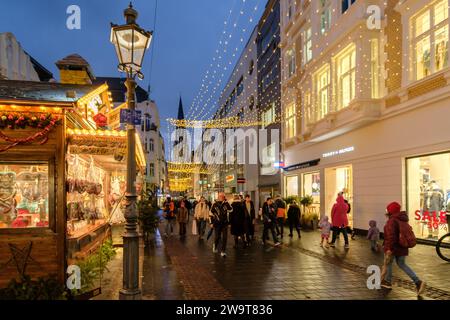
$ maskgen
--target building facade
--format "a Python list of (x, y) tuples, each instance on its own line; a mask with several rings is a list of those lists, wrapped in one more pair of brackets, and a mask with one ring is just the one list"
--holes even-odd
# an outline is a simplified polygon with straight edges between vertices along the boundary
[(281, 193), (280, 178), (280, 171), (277, 165), (280, 160), (278, 156), (282, 150), (277, 150), (277, 147), (281, 145), (281, 135), (271, 137), (271, 132), (279, 132), (281, 129), (281, 61), (280, 56), (281, 52), (280, 47), (280, 0), (270, 0), (267, 4), (264, 12), (258, 24), (257, 49), (257, 65), (259, 122), (263, 124), (259, 129), (267, 129), (269, 132), (267, 140), (267, 144), (261, 145), (261, 141), (259, 141), (259, 148), (262, 153), (259, 171), (258, 187), (260, 202), (262, 203), (270, 196), (275, 196)]
[(248, 194), (255, 200), (259, 199), (258, 190), (258, 159), (253, 157), (257, 150), (258, 114), (257, 104), (258, 105), (257, 55), (256, 39), (258, 34), (258, 28), (255, 27), (235, 66), (233, 71), (222, 92), (218, 103), (219, 108), (214, 117), (214, 120), (227, 119), (235, 118), (240, 125), (236, 128), (226, 128), (231, 131), (223, 130), (224, 138), (230, 138), (227, 134), (233, 132), (236, 136), (234, 143), (228, 148), (224, 140), (224, 159), (228, 159), (227, 163), (222, 165), (214, 165), (208, 183), (210, 189), (216, 191), (224, 191), (228, 195), (239, 194), (244, 195)]
[[(282, 45), (283, 139), (285, 162), (283, 185), (285, 195), (314, 196), (313, 208), (322, 216), (329, 215), (338, 192), (343, 192), (352, 206), (350, 222), (356, 229), (368, 230), (368, 220), (376, 220), (382, 228), (385, 221), (384, 213), (387, 203), (398, 200), (409, 215), (411, 224), (419, 239), (434, 241), (448, 231), (447, 214), (450, 209), (450, 130), (444, 130), (450, 95), (448, 59), (448, 1), (296, 1), (282, 0)], [(380, 10), (380, 17), (370, 15), (369, 5), (374, 5)]]

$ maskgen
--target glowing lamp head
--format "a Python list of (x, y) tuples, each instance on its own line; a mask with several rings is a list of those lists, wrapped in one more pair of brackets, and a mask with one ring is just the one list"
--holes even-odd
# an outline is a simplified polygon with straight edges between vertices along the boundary
[(141, 71), (145, 53), (149, 47), (152, 39), (152, 32), (146, 31), (144, 29), (140, 28), (136, 21), (138, 15), (137, 11), (133, 9), (131, 2), (130, 5), (124, 12), (127, 24), (119, 26), (112, 24), (111, 35), (111, 42), (115, 47), (119, 62), (119, 71), (123, 72), (127, 72), (133, 75), (138, 75), (139, 80), (144, 78)]

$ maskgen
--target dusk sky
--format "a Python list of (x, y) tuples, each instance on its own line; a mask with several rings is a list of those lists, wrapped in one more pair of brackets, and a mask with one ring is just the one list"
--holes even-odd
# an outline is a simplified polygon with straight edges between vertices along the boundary
[[(156, 29), (151, 49), (154, 50), (153, 71), (150, 78), (151, 50), (147, 53), (143, 71), (146, 78), (138, 84), (147, 89), (151, 77), (152, 97), (159, 106), (163, 127), (165, 118), (176, 117), (179, 95), (182, 95), (185, 106), (185, 113), (188, 114), (192, 102), (199, 92), (205, 72), (209, 69), (224, 30), (230, 35), (228, 46), (239, 51), (236, 57), (221, 55), (227, 64), (232, 63), (226, 71), (221, 68), (226, 81), (235, 62), (263, 11), (267, 0), (159, 0), (158, 4)], [(59, 76), (55, 65), (56, 61), (72, 53), (78, 53), (90, 63), (96, 76), (122, 76), (117, 70), (117, 60), (113, 46), (109, 43), (110, 23), (124, 24), (123, 10), (130, 2), (125, 0), (52, 0), (28, 1), (24, 0), (6, 1), (2, 0), (0, 15), (0, 32), (12, 32), (25, 50), (42, 64), (53, 72), (57, 80)], [(154, 26), (154, 16), (156, 0), (134, 0), (133, 4), (140, 14), (138, 22), (143, 29), (151, 30)], [(81, 30), (70, 30), (66, 29), (67, 7), (74, 4), (81, 8)], [(233, 10), (230, 20), (230, 10)], [(163, 128), (162, 133), (168, 132)], [(228, 20), (228, 25), (223, 23)]]

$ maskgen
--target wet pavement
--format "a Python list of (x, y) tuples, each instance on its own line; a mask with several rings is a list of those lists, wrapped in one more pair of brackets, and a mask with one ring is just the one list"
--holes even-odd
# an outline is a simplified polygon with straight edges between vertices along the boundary
[[(229, 241), (227, 248), (228, 257), (224, 259), (212, 252), (212, 239), (201, 241), (195, 236), (190, 235), (188, 227), (188, 236), (181, 241), (179, 236), (157, 238), (155, 249), (149, 249), (144, 261), (144, 283), (154, 276), (161, 278), (153, 281), (154, 298), (159, 299), (215, 300), (220, 299), (251, 300), (325, 300), (418, 300), (412, 283), (395, 265), (394, 270), (394, 290), (390, 292), (383, 290), (368, 290), (367, 285), (368, 274), (366, 272), (368, 265), (381, 265), (383, 260), (382, 253), (373, 253), (370, 249), (370, 244), (363, 238), (358, 238), (350, 243), (350, 250), (344, 250), (342, 241), (333, 249), (320, 248), (319, 244), (320, 234), (312, 231), (303, 231), (301, 239), (285, 237), (283, 245), (278, 248), (268, 245), (263, 247), (259, 239), (249, 248), (233, 249), (234, 241)], [(411, 252), (408, 263), (429, 285), (423, 299), (450, 299), (450, 287), (447, 274), (450, 269), (450, 265), (437, 257), (433, 247), (420, 245)], [(258, 237), (262, 231), (262, 226), (258, 226)], [(143, 290), (144, 294), (151, 295), (150, 291)]]

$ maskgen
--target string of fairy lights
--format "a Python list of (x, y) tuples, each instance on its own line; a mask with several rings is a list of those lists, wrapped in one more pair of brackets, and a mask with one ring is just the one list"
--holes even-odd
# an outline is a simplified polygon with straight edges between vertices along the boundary
[[(324, 34), (317, 30), (311, 35), (311, 39), (322, 37), (327, 40), (320, 44), (316, 42), (309, 50), (314, 51), (313, 59), (302, 65), (302, 73), (297, 72), (300, 65), (296, 59), (294, 76), (296, 84), (301, 84), (300, 89), (290, 87), (287, 83), (292, 79), (284, 75), (290, 64), (286, 56), (287, 51), (291, 49), (302, 58), (305, 50), (304, 44), (297, 48), (297, 43), (289, 43), (296, 41), (290, 34), (286, 32), (287, 41), (282, 38), (282, 47), (273, 47), (271, 54), (267, 53), (256, 58), (254, 65), (256, 76), (245, 72), (248, 66), (244, 65), (242, 61), (238, 62), (229, 79), (235, 80), (237, 74), (243, 73), (243, 82), (248, 90), (252, 90), (256, 81), (256, 96), (247, 95), (247, 100), (258, 97), (258, 92), (263, 92), (264, 96), (274, 103), (275, 110), (280, 110), (273, 122), (284, 123), (287, 115), (285, 108), (280, 107), (295, 103), (294, 116), (297, 128), (300, 120), (316, 122), (325, 116), (320, 114), (320, 106), (312, 88), (317, 87), (317, 73), (327, 66), (337, 63), (343, 50), (353, 43), (355, 52), (358, 51), (359, 61), (352, 66), (355, 70), (354, 77), (360, 81), (353, 80), (353, 96), (364, 94), (367, 88), (363, 83), (373, 83), (375, 76), (380, 83), (383, 79), (383, 69), (380, 62), (389, 63), (389, 57), (381, 59), (381, 49), (386, 46), (382, 38), (373, 33), (372, 39), (377, 39), (375, 68), (372, 67), (374, 56), (370, 48), (358, 44), (365, 40), (362, 31), (365, 26), (359, 25), (358, 30), (341, 39), (330, 52), (330, 40), (334, 41), (335, 37), (328, 37), (330, 30), (339, 28), (339, 21), (335, 21)], [(184, 121), (170, 120), (170, 125), (182, 128), (236, 128), (262, 126), (268, 125), (261, 118), (261, 114), (256, 107), (258, 102), (254, 101), (256, 113), (248, 110), (251, 101), (241, 101), (234, 104), (223, 117), (218, 116), (218, 111), (225, 107), (225, 102), (229, 97), (237, 81), (229, 81), (222, 90), (219, 99), (213, 100), (221, 86), (227, 70), (239, 48), (236, 48), (229, 60), (225, 61), (228, 43), (222, 41), (223, 50), (219, 56), (219, 48), (213, 61), (219, 60), (217, 64), (211, 64), (202, 82), (201, 88), (189, 110), (189, 117)], [(336, 74), (329, 75), (328, 83), (328, 94), (332, 103), (328, 112), (337, 111), (337, 105), (336, 98), (332, 98), (336, 85), (332, 79), (336, 79)], [(272, 59), (272, 55), (277, 54), (277, 50), (281, 51), (278, 62), (281, 70), (272, 69), (270, 73), (261, 78), (261, 73)], [(311, 5), (304, 11), (300, 11), (298, 19), (303, 19), (306, 26), (311, 25), (311, 14), (320, 14), (320, 9), (312, 10)], [(264, 77), (270, 77), (273, 82), (281, 86), (281, 96), (277, 87), (269, 85), (269, 90), (265, 90)], [(220, 170), (221, 165), (211, 165), (203, 172), (213, 174)], [(284, 31), (287, 24), (283, 16), (277, 27)], [(236, 114), (243, 109), (245, 110), (245, 120), (239, 119)], [(186, 164), (178, 164), (183, 167), (184, 173), (193, 173)], [(260, 51), (265, 52), (274, 44), (269, 40), (267, 46)], [(262, 106), (259, 110), (264, 111), (269, 106)], [(336, 8), (332, 7), (332, 15), (336, 14)], [(305, 94), (309, 94), (309, 101), (305, 101)], [(240, 32), (245, 33), (248, 29), (243, 27)], [(245, 61), (250, 53), (248, 52), (243, 56)], [(364, 67), (364, 73), (359, 70), (360, 65)], [(239, 29), (235, 25), (231, 32)], [(253, 23), (253, 16), (247, 20)], [(253, 14), (258, 11), (255, 5)], [(347, 13), (343, 12), (343, 20)], [(389, 18), (386, 11), (384, 17)], [(247, 0), (241, 0), (243, 5)], [(258, 31), (258, 37), (263, 36)], [(299, 90), (303, 91), (301, 98)], [(262, 81), (254, 80), (263, 78)], [(386, 68), (386, 74), (390, 71)]]

